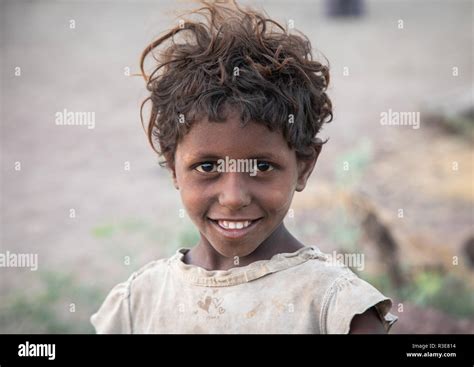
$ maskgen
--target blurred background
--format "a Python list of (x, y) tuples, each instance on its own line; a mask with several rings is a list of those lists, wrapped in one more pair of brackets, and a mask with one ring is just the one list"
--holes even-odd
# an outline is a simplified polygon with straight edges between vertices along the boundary
[[(195, 5), (184, 1), (0, 1), (1, 106), (1, 253), (29, 253), (38, 255), (38, 269), (0, 267), (0, 333), (93, 333), (89, 320), (113, 286), (153, 259), (170, 256), (180, 247), (191, 247), (199, 237), (187, 217), (183, 215), (179, 195), (148, 145), (139, 120), (139, 105), (146, 96), (143, 79), (136, 77), (140, 53), (157, 35), (175, 25), (181, 12)], [(391, 331), (395, 333), (474, 333), (473, 128), (473, 2), (460, 0), (372, 1), (257, 1), (250, 3), (276, 19), (308, 35), (317, 55), (325, 55), (331, 64), (331, 85), (329, 93), (334, 105), (335, 120), (324, 128), (321, 137), (329, 138), (306, 190), (296, 195), (286, 223), (301, 241), (327, 252), (364, 253), (365, 269), (357, 273), (394, 299), (393, 312), (401, 318)], [(94, 127), (57, 124), (56, 112), (69, 111), (95, 112)], [(403, 111), (419, 121), (419, 125), (395, 125), (395, 116)], [(384, 113), (392, 123), (384, 123)]]

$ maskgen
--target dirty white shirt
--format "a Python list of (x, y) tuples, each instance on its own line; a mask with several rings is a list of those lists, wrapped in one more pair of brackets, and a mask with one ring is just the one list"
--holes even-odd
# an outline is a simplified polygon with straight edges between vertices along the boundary
[(398, 318), (389, 313), (391, 301), (372, 286), (358, 277), (345, 266), (337, 266), (315, 247), (305, 247), (293, 253), (277, 254), (269, 260), (258, 261), (243, 267), (239, 267), (224, 271), (209, 271), (197, 266), (186, 264), (181, 260), (188, 249), (181, 249), (171, 258), (159, 260), (150, 263), (135, 273), (125, 282), (114, 287), (98, 311), (91, 317), (91, 321), (98, 333), (312, 333), (316, 334), (349, 333), (351, 319), (374, 305), (387, 331)]

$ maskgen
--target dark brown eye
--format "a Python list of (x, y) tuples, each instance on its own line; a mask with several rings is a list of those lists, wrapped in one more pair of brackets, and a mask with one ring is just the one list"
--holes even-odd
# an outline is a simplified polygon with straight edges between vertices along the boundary
[(257, 169), (262, 172), (265, 172), (273, 170), (273, 166), (269, 163), (265, 161), (259, 161), (257, 164)]
[(217, 171), (217, 167), (215, 163), (213, 162), (204, 162), (196, 167), (195, 169), (200, 172), (203, 173), (210, 173), (215, 172)]

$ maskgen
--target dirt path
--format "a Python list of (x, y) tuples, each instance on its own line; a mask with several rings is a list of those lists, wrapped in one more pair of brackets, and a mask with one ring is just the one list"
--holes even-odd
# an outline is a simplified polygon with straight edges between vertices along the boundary
[[(193, 237), (188, 222), (179, 216), (179, 198), (165, 172), (156, 165), (156, 159), (148, 147), (138, 119), (138, 106), (144, 95), (143, 81), (123, 75), (125, 66), (135, 73), (141, 49), (173, 19), (166, 13), (176, 5), (170, 1), (157, 6), (152, 3), (56, 2), (37, 3), (6, 1), (1, 3), (2, 108), (1, 123), (2, 176), (1, 243), (2, 250), (39, 253), (40, 270), (72, 275), (92, 286), (107, 288), (128, 276), (133, 269), (156, 257), (168, 255), (185, 239)], [(456, 252), (460, 243), (472, 231), (473, 173), (472, 146), (454, 137), (440, 134), (421, 118), (421, 129), (380, 125), (380, 113), (384, 111), (420, 111), (423, 101), (446, 90), (469, 87), (472, 80), (472, 3), (468, 1), (445, 2), (433, 1), (402, 2), (370, 1), (368, 16), (360, 20), (344, 21), (328, 20), (321, 15), (321, 4), (303, 1), (297, 6), (280, 2), (263, 5), (271, 16), (295, 20), (295, 26), (308, 34), (313, 43), (331, 61), (332, 77), (331, 96), (335, 106), (335, 120), (322, 133), (330, 138), (311, 183), (333, 183), (342, 172), (344, 159), (366, 162), (354, 171), (361, 176), (355, 188), (362, 190), (395, 216), (400, 207), (406, 214), (402, 228), (412, 235), (423, 235), (436, 246), (449, 246)], [(37, 274), (26, 269), (2, 270), (2, 291), (9, 295), (26, 293), (36, 284)], [(55, 113), (66, 108), (71, 111), (95, 111), (97, 127), (55, 125)], [(452, 77), (452, 66), (459, 67), (459, 77)], [(459, 162), (459, 170), (452, 171), (452, 161)], [(21, 76), (13, 76), (16, 66), (21, 67)], [(131, 265), (124, 265), (125, 256), (131, 256)], [(404, 29), (398, 29), (398, 19), (404, 20)], [(15, 162), (21, 162), (21, 171), (14, 170)], [(130, 162), (130, 170), (124, 170), (126, 162)], [(75, 29), (70, 28), (71, 20), (75, 20)], [(344, 67), (348, 67), (349, 75), (344, 75)]]

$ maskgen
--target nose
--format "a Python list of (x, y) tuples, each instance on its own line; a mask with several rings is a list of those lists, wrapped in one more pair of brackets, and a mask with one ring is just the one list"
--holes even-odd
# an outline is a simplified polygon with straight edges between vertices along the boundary
[(248, 206), (251, 202), (251, 198), (250, 191), (248, 187), (248, 183), (245, 176), (245, 173), (233, 172), (228, 172), (223, 174), (222, 180), (219, 189), (220, 192), (219, 197), (219, 204), (232, 210), (237, 210), (243, 207)]

